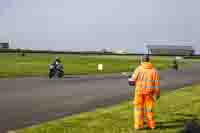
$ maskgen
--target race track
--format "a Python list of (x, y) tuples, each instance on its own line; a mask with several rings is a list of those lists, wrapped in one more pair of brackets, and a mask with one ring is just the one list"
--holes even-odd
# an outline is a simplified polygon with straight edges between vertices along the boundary
[[(93, 76), (67, 76), (63, 79), (59, 80), (49, 80), (49, 79), (40, 77), (36, 78), (1, 79), (0, 82), (0, 125), (0, 132), (10, 129), (20, 128), (40, 123), (41, 122), (63, 117), (82, 112), (89, 111), (98, 107), (106, 106), (119, 103), (122, 101), (130, 99), (132, 94), (131, 90), (127, 83), (127, 77), (120, 74), (109, 74), (111, 75)], [(181, 70), (181, 72), (176, 72), (173, 70), (168, 70), (160, 72), (161, 74), (161, 87), (162, 91), (167, 90), (167, 91), (171, 90), (195, 83), (200, 83), (200, 65), (197, 64), (192, 67), (193, 68)]]

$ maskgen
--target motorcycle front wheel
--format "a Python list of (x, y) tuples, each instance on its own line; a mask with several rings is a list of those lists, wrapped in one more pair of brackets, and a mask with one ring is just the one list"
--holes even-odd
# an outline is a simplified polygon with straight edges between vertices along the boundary
[(54, 73), (53, 72), (49, 72), (49, 79), (51, 79), (54, 75)]
[(59, 78), (60, 78), (64, 77), (64, 72), (62, 70), (59, 74)]

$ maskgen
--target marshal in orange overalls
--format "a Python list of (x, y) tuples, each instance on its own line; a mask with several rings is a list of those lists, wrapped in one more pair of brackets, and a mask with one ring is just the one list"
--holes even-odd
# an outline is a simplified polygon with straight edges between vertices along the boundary
[(150, 62), (143, 62), (135, 71), (133, 75), (133, 79), (135, 82), (136, 83), (135, 90), (134, 107), (134, 118), (135, 122), (134, 123), (134, 127), (135, 129), (139, 129), (143, 128), (144, 124), (144, 113), (146, 113), (146, 117), (148, 126), (149, 128), (154, 129), (156, 125), (155, 125), (153, 109), (155, 104), (154, 97), (155, 96), (159, 96), (160, 94), (160, 87), (159, 89), (160, 84), (159, 79), (159, 75), (157, 71)]

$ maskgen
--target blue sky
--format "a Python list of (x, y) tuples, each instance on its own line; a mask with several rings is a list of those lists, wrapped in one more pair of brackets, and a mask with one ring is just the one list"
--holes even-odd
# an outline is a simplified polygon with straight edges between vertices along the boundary
[[(120, 49), (129, 49), (133, 51), (139, 52), (144, 50), (144, 42), (152, 40), (168, 40), (173, 43), (177, 40), (192, 40), (194, 47), (199, 49), (200, 21), (200, 1), (194, 0), (17, 0), (0, 0), (0, 40), (10, 40), (12, 48), (13, 47), (40, 49), (71, 50), (71, 49), (76, 50), (94, 50), (103, 48)], [(185, 43), (178, 43), (178, 45), (182, 45)]]

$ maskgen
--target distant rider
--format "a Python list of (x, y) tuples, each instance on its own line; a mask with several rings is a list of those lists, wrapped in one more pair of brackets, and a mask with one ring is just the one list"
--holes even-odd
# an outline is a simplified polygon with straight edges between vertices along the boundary
[(49, 78), (53, 78), (51, 77), (56, 76), (60, 78), (64, 76), (63, 65), (62, 66), (61, 61), (59, 57), (56, 57), (52, 63), (52, 64), (49, 65)]
[(56, 65), (61, 63), (61, 61), (59, 57), (56, 57), (52, 64), (53, 65), (55, 66)]
[(174, 70), (178, 71), (178, 64), (176, 58), (173, 62), (172, 67)]

